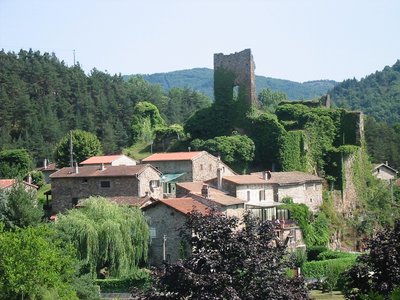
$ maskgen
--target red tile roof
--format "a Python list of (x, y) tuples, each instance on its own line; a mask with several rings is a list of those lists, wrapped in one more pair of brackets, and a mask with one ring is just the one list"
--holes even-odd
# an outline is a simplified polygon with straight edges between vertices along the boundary
[(16, 180), (14, 179), (0, 179), (0, 188), (6, 188), (11, 186), (15, 184), (16, 182)]
[[(230, 196), (226, 193), (213, 187), (209, 186), (209, 197), (205, 199), (210, 200), (222, 205), (227, 206), (231, 205), (242, 204), (246, 202), (246, 201), (240, 199), (235, 197)], [(202, 187), (207, 183), (201, 182), (203, 181), (199, 181), (197, 182), (186, 182), (176, 183), (177, 187), (180, 187), (188, 191), (188, 194), (191, 195), (199, 197), (203, 197), (201, 193)]]
[(203, 153), (207, 153), (204, 151), (195, 151), (191, 152), (179, 152), (161, 153), (157, 153), (153, 154), (146, 158), (142, 160), (143, 162), (162, 161), (177, 161), (188, 160), (192, 160), (198, 156)]
[(61, 169), (49, 176), (53, 179), (56, 178), (60, 178), (83, 177), (117, 177), (134, 176), (139, 174), (147, 168), (152, 168), (158, 172), (160, 172), (148, 164), (141, 164), (143, 165), (128, 166), (124, 165), (120, 166), (105, 166), (103, 170), (97, 166), (88, 166), (78, 167), (78, 173), (75, 172), (75, 168), (67, 167)]
[[(0, 179), (0, 188), (7, 188), (12, 186), (17, 183), (17, 180), (15, 179)], [(28, 186), (33, 188), (38, 189), (38, 186), (35, 185), (27, 182), (26, 181), (22, 181), (22, 183)]]
[(80, 163), (82, 165), (96, 164), (100, 164), (104, 163), (105, 164), (109, 164), (118, 159), (124, 156), (122, 155), (109, 155), (107, 156), (94, 156), (89, 158), (85, 160)]
[[(307, 182), (323, 182), (323, 178), (308, 173), (297, 171), (292, 171), (288, 172), (270, 172), (271, 176), (271, 178), (266, 182), (273, 184), (301, 184)], [(260, 177), (261, 179), (263, 176), (263, 172), (259, 172), (255, 173), (251, 173), (251, 175)]]
[(211, 210), (207, 206), (189, 197), (185, 198), (178, 198), (162, 199), (151, 204), (143, 208), (146, 210), (156, 205), (163, 204), (168, 206), (183, 214), (187, 214), (195, 210), (196, 211), (200, 212), (202, 214), (209, 214), (207, 213)]
[(310, 174), (303, 172), (295, 171), (290, 172), (270, 172), (271, 176), (268, 180), (263, 179), (263, 172), (258, 172), (247, 175), (224, 176), (223, 179), (234, 183), (238, 185), (255, 184), (276, 184), (283, 185), (298, 184), (302, 184), (306, 182), (323, 182), (323, 178)]
[(267, 181), (257, 176), (253, 175), (235, 175), (233, 176), (224, 176), (223, 179), (234, 183), (239, 185), (252, 184), (265, 184), (268, 182)]
[(37, 169), (39, 171), (55, 171), (59, 169), (57, 168), (55, 163), (51, 163), (47, 165), (47, 168), (44, 167), (44, 166)]

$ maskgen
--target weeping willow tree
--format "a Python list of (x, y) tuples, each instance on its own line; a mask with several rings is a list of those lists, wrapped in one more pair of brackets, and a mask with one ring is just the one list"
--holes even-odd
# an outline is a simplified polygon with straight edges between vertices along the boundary
[(79, 259), (85, 264), (93, 275), (98, 274), (100, 270), (106, 267), (111, 277), (122, 277), (132, 273), (137, 269), (140, 262), (147, 260), (149, 237), (149, 229), (147, 224), (141, 211), (138, 207), (118, 206), (101, 197), (92, 197), (85, 201), (83, 208), (71, 210), (66, 215), (60, 215), (55, 225), (61, 234), (63, 238), (73, 243), (78, 250)]

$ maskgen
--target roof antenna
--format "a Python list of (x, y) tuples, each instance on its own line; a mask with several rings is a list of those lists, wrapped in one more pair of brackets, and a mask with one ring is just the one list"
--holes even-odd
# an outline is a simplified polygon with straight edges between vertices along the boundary
[(73, 149), (72, 134), (72, 130), (70, 130), (70, 166), (73, 167)]

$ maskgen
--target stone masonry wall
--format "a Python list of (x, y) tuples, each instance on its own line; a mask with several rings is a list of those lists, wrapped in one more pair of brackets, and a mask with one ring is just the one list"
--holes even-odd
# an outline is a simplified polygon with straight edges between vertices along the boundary
[(231, 54), (227, 55), (221, 54), (223, 53), (214, 54), (214, 74), (219, 68), (230, 71), (234, 73), (236, 77), (235, 84), (245, 88), (247, 94), (246, 96), (248, 104), (257, 106), (257, 98), (255, 82), (255, 65), (252, 54), (250, 49), (245, 49), (245, 50)]
[(180, 257), (181, 239), (179, 235), (179, 232), (186, 220), (186, 216), (165, 205), (160, 204), (144, 210), (144, 214), (149, 223), (150, 230), (156, 235), (152, 237), (149, 249), (149, 264), (153, 266), (158, 266), (162, 265), (163, 259), (163, 237), (166, 236), (165, 249), (166, 247), (166, 258), (168, 262), (173, 263), (177, 261)]
[[(138, 180), (134, 177), (99, 177), (85, 178), (80, 177), (76, 178), (52, 178), (52, 209), (54, 213), (62, 212), (73, 207), (72, 198), (83, 199), (93, 196), (101, 196), (105, 197), (120, 196), (138, 196)], [(101, 181), (110, 181), (110, 187), (104, 188), (100, 186)]]

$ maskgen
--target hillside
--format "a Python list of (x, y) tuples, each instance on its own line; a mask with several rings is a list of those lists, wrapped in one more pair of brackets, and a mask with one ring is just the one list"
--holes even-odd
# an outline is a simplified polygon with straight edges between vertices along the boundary
[(386, 66), (382, 71), (378, 71), (360, 80), (352, 79), (346, 80), (336, 85), (333, 89), (329, 91), (332, 100), (335, 105), (343, 108), (362, 111), (368, 115), (372, 116), (378, 120), (391, 124), (400, 123), (400, 59), (392, 67)]
[(131, 145), (131, 124), (134, 105), (140, 101), (147, 100), (158, 107), (162, 116), (168, 124), (177, 123), (183, 124), (192, 113), (210, 104), (209, 99), (202, 94), (186, 89), (175, 88), (165, 93), (158, 85), (153, 85), (139, 77), (126, 81), (120, 75), (110, 75), (94, 69), (87, 76), (79, 65), (68, 67), (53, 54), (22, 50), (17, 54), (0, 51), (0, 150), (20, 148), (27, 149), (36, 163), (42, 163), (44, 158), (52, 160), (54, 147), (63, 136), (73, 129), (81, 129), (96, 134), (103, 144), (103, 152), (108, 153), (118, 151)]
[[(160, 84), (166, 91), (174, 87), (179, 87), (181, 88), (188, 87), (205, 94), (212, 99), (214, 97), (213, 92), (213, 70), (206, 68), (195, 68), (193, 69), (176, 71), (164, 73), (158, 73), (146, 75), (141, 75), (146, 80), (154, 84)], [(290, 100), (305, 99), (310, 99), (318, 97), (325, 94), (328, 90), (333, 88), (337, 82), (329, 80), (312, 81), (300, 83), (287, 80), (277, 79), (261, 76), (256, 76), (256, 86), (258, 92), (264, 88), (268, 88), (274, 91), (279, 91), (285, 93)], [(126, 78), (130, 76), (125, 76)]]

